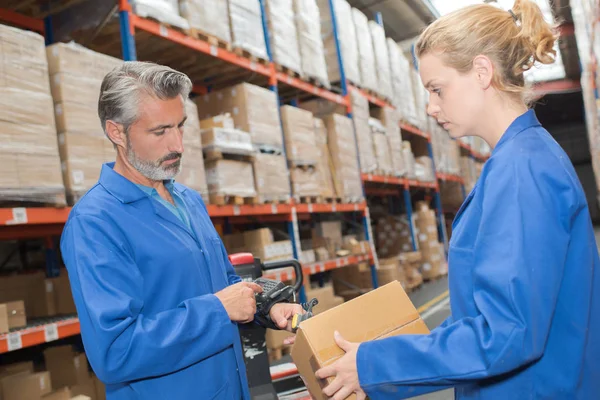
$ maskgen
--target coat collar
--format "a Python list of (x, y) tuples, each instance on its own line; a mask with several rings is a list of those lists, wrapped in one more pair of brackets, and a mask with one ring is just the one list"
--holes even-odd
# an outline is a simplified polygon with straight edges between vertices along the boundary
[(507, 129), (498, 142), (492, 153), (493, 154), (507, 142), (509, 141), (521, 132), (529, 128), (541, 125), (533, 109), (530, 109), (515, 119)]
[[(113, 162), (102, 164), (102, 167), (99, 182), (109, 193), (123, 203), (131, 203), (147, 197), (147, 194), (135, 184), (120, 174), (114, 171), (115, 162)], [(181, 193), (185, 191), (187, 187), (171, 181), (167, 183), (167, 185), (173, 184), (175, 189)]]

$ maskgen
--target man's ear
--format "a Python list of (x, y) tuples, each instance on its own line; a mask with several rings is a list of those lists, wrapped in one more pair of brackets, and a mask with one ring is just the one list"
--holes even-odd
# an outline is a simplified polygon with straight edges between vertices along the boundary
[(473, 71), (482, 89), (488, 89), (491, 85), (494, 73), (494, 66), (490, 58), (484, 55), (479, 55), (474, 58), (473, 63)]
[(125, 133), (124, 126), (111, 120), (107, 120), (105, 127), (107, 135), (112, 142), (117, 146), (126, 147), (126, 138)]

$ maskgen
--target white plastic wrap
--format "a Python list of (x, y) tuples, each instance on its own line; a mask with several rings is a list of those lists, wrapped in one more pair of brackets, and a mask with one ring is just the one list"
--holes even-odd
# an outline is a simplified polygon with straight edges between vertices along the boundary
[(400, 118), (409, 123), (416, 126), (418, 122), (416, 110), (416, 103), (415, 94), (413, 89), (412, 70), (414, 69), (409, 61), (399, 47), (396, 45), (395, 50), (391, 54), (395, 53), (396, 55), (400, 75), (402, 79), (400, 80), (401, 88), (399, 91), (395, 91), (396, 104), (395, 105), (400, 113)]
[(403, 176), (405, 173), (405, 166), (402, 154), (402, 138), (399, 124), (400, 120), (398, 110), (387, 107), (384, 107), (379, 109), (375, 117), (379, 119), (384, 125), (386, 129), (386, 135), (388, 140), (392, 162), (393, 174), (396, 176)]
[(412, 152), (411, 144), (407, 141), (403, 141), (402, 145), (403, 147), (403, 158), (405, 163), (406, 177), (410, 179), (416, 179), (415, 162), (414, 154)]
[(257, 153), (254, 164), (254, 173), (255, 181), (260, 203), (277, 201), (282, 202), (288, 201), (291, 193), (289, 177), (285, 156), (281, 155), (275, 155), (271, 154)]
[(254, 56), (264, 59), (268, 59), (266, 49), (260, 4), (258, 0), (228, 0), (232, 43), (233, 47), (239, 48), (247, 51)]
[(378, 80), (378, 86), (376, 92), (389, 99), (393, 99), (393, 89), (391, 79), (389, 57), (384, 28), (374, 21), (369, 21), (368, 23), (372, 39), (375, 59), (375, 63)]
[(427, 156), (416, 157), (415, 164), (415, 174), (417, 180), (426, 182), (430, 182), (435, 180), (433, 169), (433, 162), (431, 158)]
[(358, 148), (361, 172), (366, 173), (373, 173), (377, 168), (377, 159), (375, 155), (373, 142), (371, 132), (369, 125), (369, 107), (368, 100), (357, 91), (352, 90), (350, 98), (352, 102), (353, 118)]
[[(360, 74), (358, 66), (358, 49), (356, 43), (356, 35), (354, 26), (351, 22), (351, 7), (346, 0), (333, 0), (336, 19), (337, 32), (340, 46), (346, 79), (360, 86)], [(323, 39), (328, 76), (331, 82), (339, 82), (341, 78), (337, 54), (329, 4), (329, 0), (318, 0), (318, 4), (321, 18), (321, 35)]]
[(422, 85), (420, 77), (417, 71), (413, 69), (411, 72), (411, 76), (413, 88), (415, 102), (415, 115), (416, 119), (415, 124), (418, 128), (427, 132), (428, 120), (426, 112), (426, 108), (428, 93)]
[(215, 0), (179, 0), (179, 9), (182, 17), (187, 20), (191, 29), (197, 30), (207, 35), (210, 35), (230, 43), (231, 39), (227, 1), (223, 0), (213, 1)]
[(320, 179), (319, 172), (316, 168), (299, 168), (291, 168), (290, 170), (293, 193), (294, 197), (298, 202), (299, 197), (308, 196), (319, 196), (320, 192), (319, 183)]
[(352, 18), (354, 25), (356, 34), (359, 59), (359, 67), (362, 87), (378, 92), (379, 91), (376, 65), (375, 64), (375, 59), (368, 19), (365, 14), (356, 8), (352, 8)]
[(252, 197), (256, 197), (256, 192), (254, 184), (254, 180), (253, 167), (251, 162), (222, 159), (216, 161), (212, 161), (205, 164), (208, 189), (211, 195), (229, 196)]
[(320, 15), (316, 0), (294, 0), (295, 19), (296, 23), (302, 70), (305, 76), (312, 78), (316, 80), (326, 87), (330, 87), (325, 60), (325, 56), (323, 42), (321, 36)]
[(318, 161), (317, 155), (315, 151), (316, 145), (314, 121), (313, 114), (310, 112), (293, 106), (285, 105), (280, 108), (281, 122), (284, 132), (287, 159), (293, 165), (315, 165)]
[(393, 169), (392, 160), (385, 128), (379, 120), (372, 118), (369, 121), (372, 135), (375, 154), (378, 166), (378, 172), (382, 173), (385, 175), (392, 175), (394, 170)]
[(332, 175), (332, 165), (329, 148), (327, 142), (327, 132), (323, 120), (318, 118), (314, 118), (315, 133), (315, 137), (317, 145), (317, 151), (316, 151), (318, 160), (317, 169), (319, 173), (319, 182), (320, 194), (324, 199), (336, 197), (335, 192)]
[(179, 9), (178, 0), (130, 0), (135, 14), (145, 18), (152, 18), (164, 23), (184, 29), (188, 29), (189, 25), (187, 20), (179, 15)]
[(201, 137), (200, 124), (197, 107), (194, 102), (188, 99), (186, 102), (186, 107), (187, 119), (185, 125), (185, 135), (183, 135), (184, 155), (182, 161), (182, 170), (177, 179), (181, 183), (199, 192), (206, 202), (208, 199), (208, 190), (206, 180)]
[(254, 154), (254, 150), (250, 134), (246, 132), (236, 129), (215, 127), (213, 128), (201, 131), (203, 147), (204, 151), (207, 152), (213, 150), (217, 150), (225, 154), (248, 155)]
[(265, 9), (267, 18), (270, 43), (273, 60), (276, 63), (302, 75), (301, 60), (293, 6), (293, 0), (267, 0)]

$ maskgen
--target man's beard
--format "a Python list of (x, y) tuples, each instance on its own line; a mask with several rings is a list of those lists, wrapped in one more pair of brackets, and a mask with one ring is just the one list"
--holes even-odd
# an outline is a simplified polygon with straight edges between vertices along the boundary
[[(140, 173), (147, 178), (154, 181), (161, 181), (173, 179), (181, 170), (182, 162), (182, 153), (174, 152), (163, 157), (156, 161), (150, 161), (139, 158), (128, 141), (126, 154), (128, 162)], [(178, 160), (172, 164), (162, 165), (164, 161), (176, 159)]]

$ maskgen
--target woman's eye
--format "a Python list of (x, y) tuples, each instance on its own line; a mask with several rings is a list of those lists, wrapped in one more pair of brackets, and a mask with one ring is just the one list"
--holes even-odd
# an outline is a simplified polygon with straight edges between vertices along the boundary
[(439, 97), (441, 94), (441, 89), (433, 89), (432, 91), (438, 95)]

